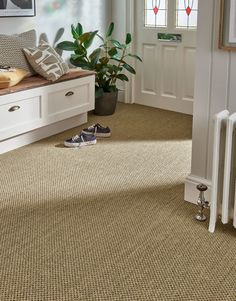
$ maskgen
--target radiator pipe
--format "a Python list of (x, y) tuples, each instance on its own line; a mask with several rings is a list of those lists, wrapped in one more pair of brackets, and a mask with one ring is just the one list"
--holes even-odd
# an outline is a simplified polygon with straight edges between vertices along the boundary
[(204, 193), (208, 190), (208, 188), (207, 186), (203, 184), (199, 184), (196, 188), (198, 189), (199, 193), (198, 201), (197, 202), (198, 208), (198, 212), (196, 216), (195, 215), (196, 220), (202, 222), (206, 221), (207, 217), (203, 214), (204, 209), (210, 208), (209, 207), (209, 203), (210, 202), (206, 201)]

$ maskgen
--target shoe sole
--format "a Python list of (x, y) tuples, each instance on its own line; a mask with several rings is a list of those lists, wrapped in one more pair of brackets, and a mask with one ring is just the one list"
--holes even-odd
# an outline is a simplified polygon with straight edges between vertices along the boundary
[(77, 143), (72, 143), (64, 142), (64, 146), (67, 147), (72, 148), (76, 148), (81, 147), (94, 145), (96, 144), (96, 140), (92, 141)]
[(84, 131), (81, 132), (84, 134), (89, 135), (93, 135), (99, 138), (110, 138), (111, 137), (111, 133), (95, 133), (97, 134), (93, 133)]

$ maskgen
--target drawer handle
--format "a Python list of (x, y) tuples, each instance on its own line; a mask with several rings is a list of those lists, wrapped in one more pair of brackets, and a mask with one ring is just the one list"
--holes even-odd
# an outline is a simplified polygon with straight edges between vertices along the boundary
[(70, 91), (66, 93), (65, 96), (70, 97), (68, 96), (73, 96), (74, 94), (74, 92), (72, 91)]
[(14, 106), (8, 109), (10, 110), (7, 111), (11, 112), (14, 112), (20, 109), (20, 106)]

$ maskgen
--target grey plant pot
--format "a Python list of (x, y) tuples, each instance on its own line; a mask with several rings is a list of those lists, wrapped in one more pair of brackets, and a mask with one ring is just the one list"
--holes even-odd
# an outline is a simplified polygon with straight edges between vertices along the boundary
[(104, 116), (111, 115), (115, 113), (118, 96), (118, 91), (116, 92), (108, 92), (110, 93), (104, 92), (102, 96), (95, 99), (95, 112), (94, 110), (95, 115)]

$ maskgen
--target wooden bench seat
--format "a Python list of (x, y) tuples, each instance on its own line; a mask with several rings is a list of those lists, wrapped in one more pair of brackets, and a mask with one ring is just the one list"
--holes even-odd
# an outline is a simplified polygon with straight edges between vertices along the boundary
[(0, 96), (4, 95), (18, 92), (31, 89), (50, 85), (75, 79), (80, 78), (86, 77), (95, 74), (92, 72), (83, 70), (73, 71), (73, 68), (69, 73), (63, 76), (58, 80), (54, 82), (49, 81), (40, 76), (32, 76), (25, 79), (15, 86), (8, 88), (4, 89), (0, 89)]

